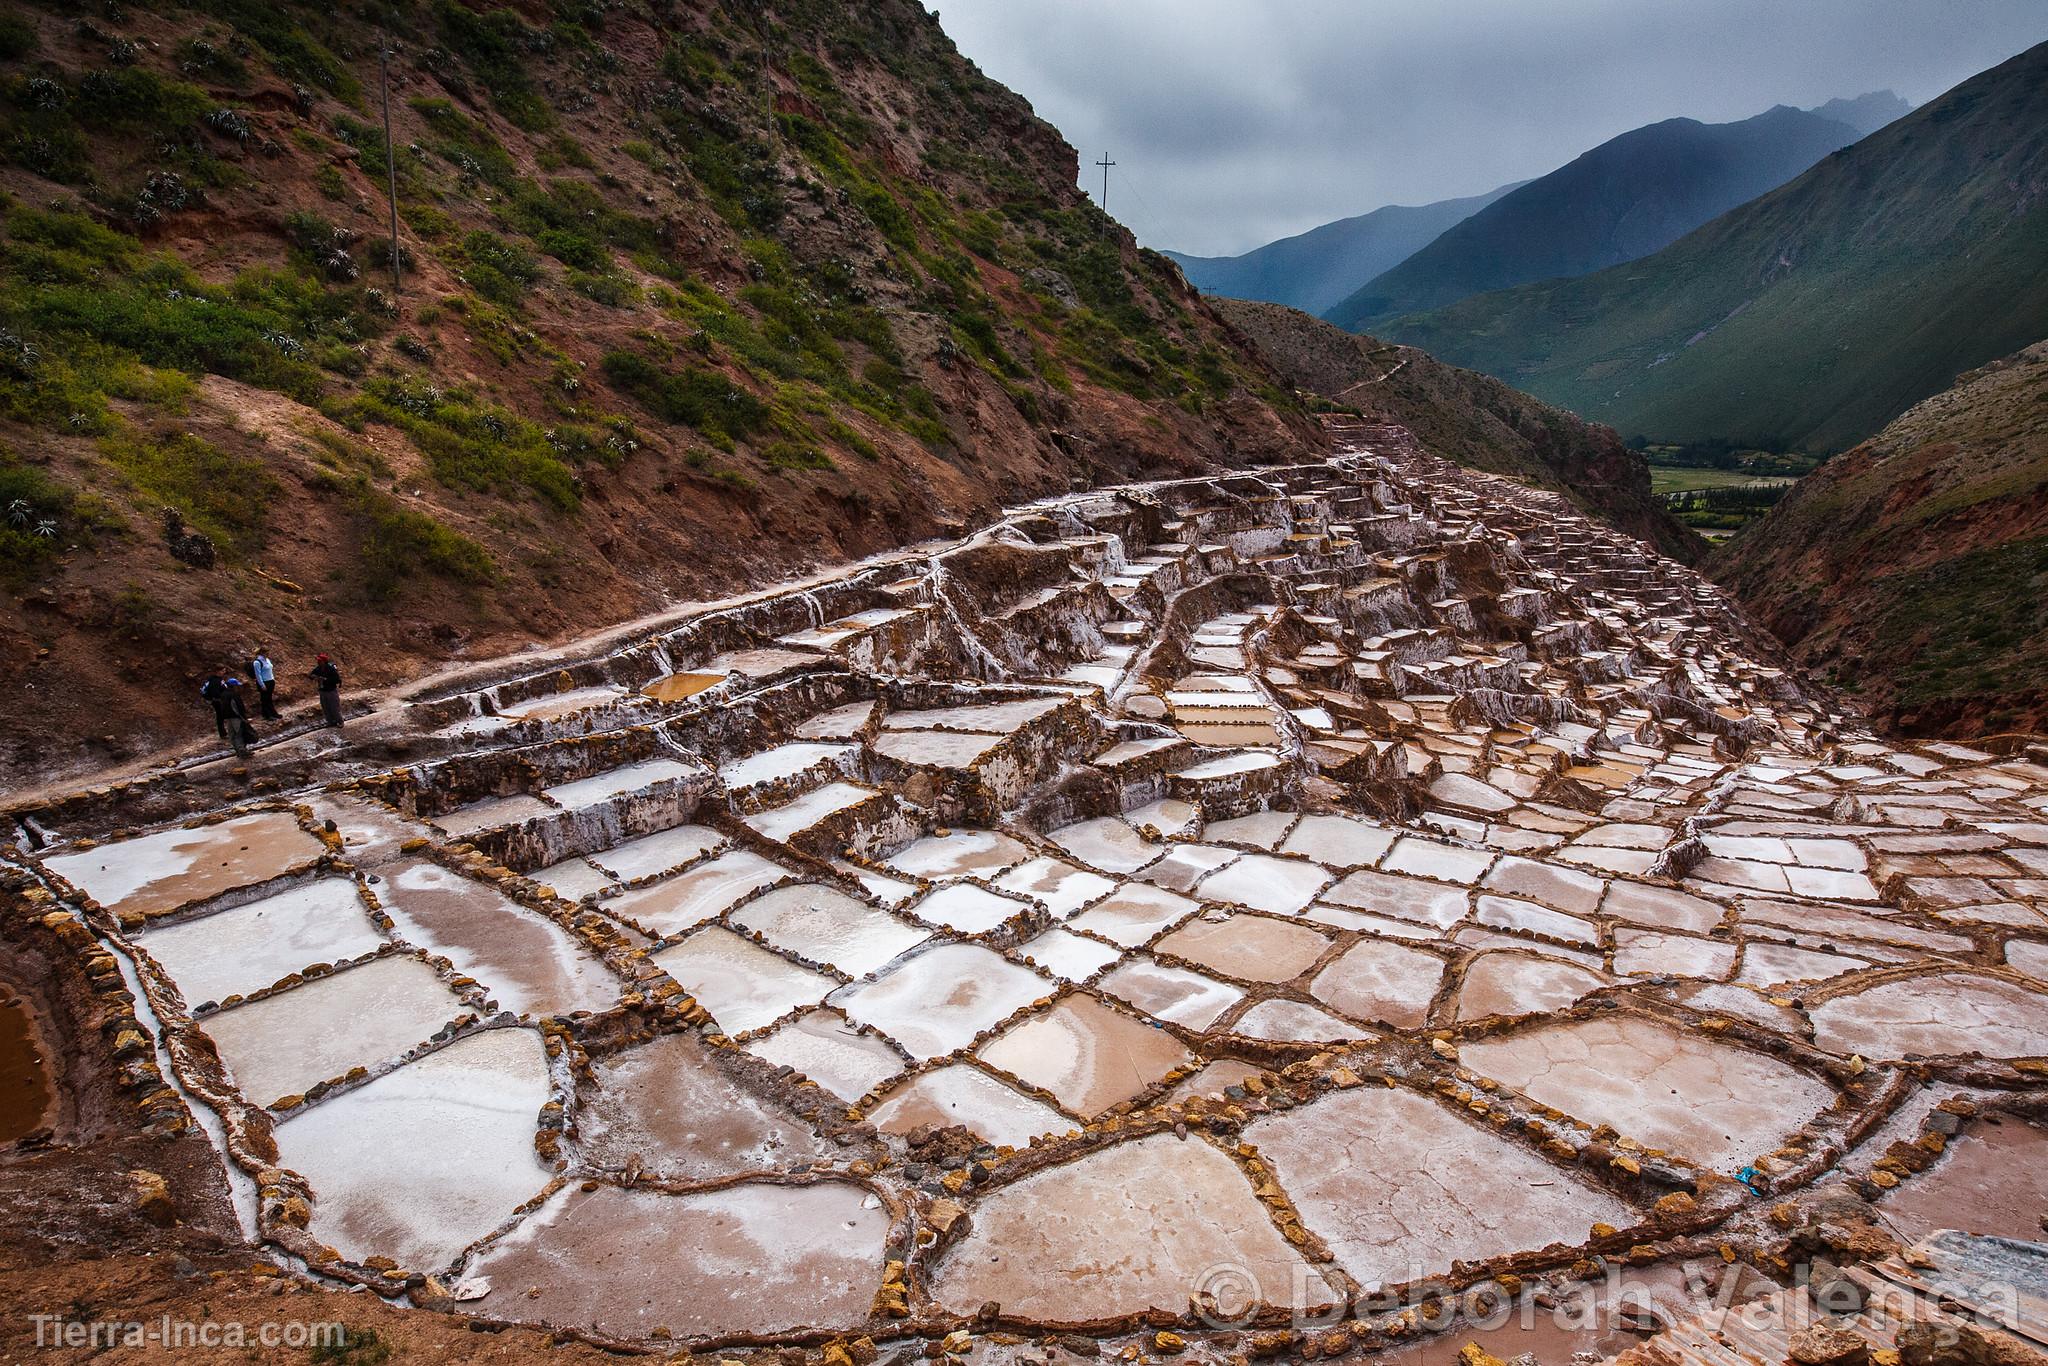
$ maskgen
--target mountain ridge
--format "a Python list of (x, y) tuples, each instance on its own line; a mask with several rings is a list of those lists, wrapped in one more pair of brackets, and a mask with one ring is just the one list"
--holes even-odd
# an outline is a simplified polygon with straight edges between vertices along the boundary
[(1788, 181), (1828, 154), (1859, 139), (1861, 132), (1849, 124), (1783, 105), (1738, 122), (1711, 125), (1683, 117), (1649, 124), (1609, 140), (1470, 216), (1327, 311), (1328, 319), (1351, 330), (1367, 330), (1398, 317), (1534, 280), (1574, 277), (1647, 256), (1721, 213)]
[(1168, 251), (1162, 253), (1179, 265), (1191, 284), (1205, 293), (1273, 302), (1319, 314), (1349, 294), (1360, 280), (1369, 279), (1427, 245), (1444, 231), (1527, 182), (1512, 182), (1480, 195), (1449, 199), (1416, 206), (1391, 205), (1322, 225), (1232, 257), (1203, 257)]
[(2039, 729), (2048, 722), (2048, 340), (1960, 376), (1951, 387), (1916, 404), (1878, 434), (1805, 477), (1765, 517), (1716, 551), (1708, 567), (1809, 667), (1832, 678), (1884, 725), (1911, 734), (1973, 734), (1988, 730)]
[(2048, 333), (2048, 272), (2041, 271), (2048, 221), (2048, 42), (1990, 68), (1815, 166), (1793, 181), (1732, 210), (1647, 258), (1570, 280), (1521, 285), (1394, 321), (1385, 334), (1500, 379), (1632, 435), (1677, 441), (1723, 439), (1776, 449), (1834, 451), (1853, 445), (1963, 371), (2009, 353)]

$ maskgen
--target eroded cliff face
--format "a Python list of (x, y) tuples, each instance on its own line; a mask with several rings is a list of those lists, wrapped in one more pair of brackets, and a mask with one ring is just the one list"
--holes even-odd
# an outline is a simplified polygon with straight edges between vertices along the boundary
[(1908, 734), (1961, 736), (2040, 728), (2048, 711), (2048, 342), (1960, 377), (1954, 387), (1914, 407), (1873, 438), (1807, 475), (1769, 515), (1718, 552), (1710, 567), (1803, 661), (1867, 707), (1876, 722)]
[[(202, 725), (189, 699), (203, 666), (268, 644), (291, 678), (327, 649), (361, 682), (382, 682), (988, 520), (1003, 503), (1105, 479), (1190, 472), (1303, 453), (1320, 438), (1163, 259), (1142, 251), (1074, 189), (1075, 153), (1016, 96), (980, 76), (914, 2), (498, 7), (449, 2), (391, 10), (393, 162), (385, 156), (373, 29), (314, 5), (217, 3), (77, 18), (24, 7), (2, 30), (0, 223), (0, 501), (22, 509), (5, 527), (0, 682), (17, 701), (0, 726), (5, 771), (116, 759)], [(395, 168), (403, 290), (390, 280), (385, 197)]]
[(1298, 388), (1360, 413), (1368, 420), (1396, 424), (1408, 430), (1427, 450), (1472, 468), (1509, 475), (1567, 495), (1578, 506), (1689, 564), (1705, 552), (1704, 541), (1670, 516), (1652, 493), (1647, 465), (1609, 428), (1588, 422), (1479, 373), (1444, 364), (1420, 350), (1350, 333), (1296, 310), (1254, 301), (1215, 299), (1210, 303), (1274, 369)]

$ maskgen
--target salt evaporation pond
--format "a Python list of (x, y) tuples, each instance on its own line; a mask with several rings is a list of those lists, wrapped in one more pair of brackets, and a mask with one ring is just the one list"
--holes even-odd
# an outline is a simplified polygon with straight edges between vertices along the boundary
[(470, 1243), (494, 1230), (546, 1184), (551, 1174), (535, 1156), (533, 1139), (541, 1108), (552, 1098), (541, 1037), (532, 1029), (497, 1029), (474, 1034), (289, 1119), (274, 1130), (282, 1164), (306, 1176), (315, 1192), (310, 1232), (353, 1258), (386, 1255), (417, 1271), (446, 1267)]

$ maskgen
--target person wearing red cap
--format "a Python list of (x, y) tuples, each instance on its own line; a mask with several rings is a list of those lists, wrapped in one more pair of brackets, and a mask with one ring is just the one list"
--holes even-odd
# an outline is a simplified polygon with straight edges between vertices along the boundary
[(322, 652), (317, 657), (316, 665), (307, 675), (316, 681), (325, 723), (328, 728), (339, 728), (344, 724), (340, 700), (341, 674), (328, 655)]

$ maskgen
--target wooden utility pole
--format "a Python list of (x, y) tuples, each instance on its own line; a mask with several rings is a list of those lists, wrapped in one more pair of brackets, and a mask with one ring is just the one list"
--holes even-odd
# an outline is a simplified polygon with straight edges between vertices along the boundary
[(1103, 186), (1099, 206), (1106, 215), (1107, 212), (1107, 194), (1109, 179), (1109, 169), (1117, 163), (1110, 160), (1105, 152), (1103, 158), (1094, 164), (1102, 168), (1103, 174)]
[(390, 237), (390, 262), (393, 282), (394, 300), (402, 291), (402, 282), (398, 225), (398, 210), (396, 186), (396, 162), (391, 120), (388, 72), (388, 41), (385, 32), (379, 29), (379, 62), (386, 150)]

